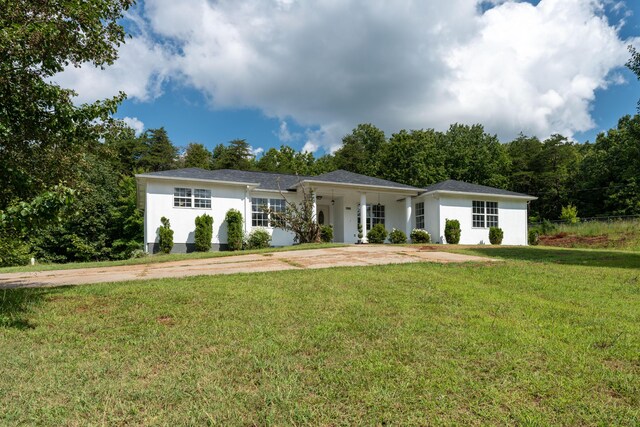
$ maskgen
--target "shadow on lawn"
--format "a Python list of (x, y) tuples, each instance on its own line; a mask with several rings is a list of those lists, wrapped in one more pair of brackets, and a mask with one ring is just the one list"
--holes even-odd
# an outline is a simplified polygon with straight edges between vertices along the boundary
[(45, 301), (47, 296), (62, 292), (64, 288), (19, 288), (15, 289), (0, 289), (0, 329), (5, 328), (12, 328), (25, 330), (36, 328), (28, 319), (28, 314), (32, 307), (40, 304)]
[(640, 269), (640, 253), (627, 252), (610, 250), (572, 249), (541, 247), (474, 247), (467, 250), (468, 252), (490, 257), (494, 257), (508, 259), (575, 265), (598, 267)]

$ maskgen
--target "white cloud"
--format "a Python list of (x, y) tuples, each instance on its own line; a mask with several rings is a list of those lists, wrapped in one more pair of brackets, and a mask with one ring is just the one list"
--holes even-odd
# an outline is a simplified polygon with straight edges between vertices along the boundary
[[(621, 40), (618, 32), (625, 5), (609, 0), (542, 0), (535, 6), (513, 0), (447, 0), (426, 2), (373, 0), (365, 3), (352, 0), (307, 2), (292, 0), (221, 0), (216, 2), (204, 0), (146, 0), (143, 15), (148, 28), (122, 48), (122, 59), (104, 81), (91, 73), (89, 79), (72, 74), (80, 92), (101, 93), (120, 88), (139, 100), (149, 100), (161, 92), (162, 84), (168, 77), (204, 92), (214, 109), (256, 107), (269, 116), (281, 119), (279, 135), (284, 142), (291, 136), (284, 118), (316, 130), (305, 133), (305, 150), (336, 149), (341, 137), (359, 123), (370, 122), (389, 132), (405, 128), (427, 128), (446, 129), (452, 122), (481, 123), (505, 140), (522, 131), (544, 137), (557, 131), (569, 135), (595, 127), (589, 110), (597, 89), (620, 82), (612, 74), (627, 61), (626, 40)], [(608, 8), (621, 19), (610, 24), (603, 12)]]
[(142, 121), (135, 117), (123, 117), (125, 118), (119, 119), (123, 122), (128, 126), (135, 130), (135, 133), (138, 137), (144, 130), (144, 124)]
[(257, 157), (263, 153), (264, 152), (264, 148), (260, 147), (255, 148), (251, 147), (250, 148), (251, 154), (256, 157)]
[(300, 139), (301, 134), (294, 132), (292, 133), (289, 129), (287, 122), (281, 119), (279, 127), (278, 132), (273, 132), (278, 138), (281, 142), (288, 143)]

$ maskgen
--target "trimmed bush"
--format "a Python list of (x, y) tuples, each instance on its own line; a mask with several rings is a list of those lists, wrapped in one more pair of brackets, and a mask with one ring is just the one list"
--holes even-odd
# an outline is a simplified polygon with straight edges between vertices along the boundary
[(227, 224), (227, 239), (228, 249), (231, 251), (237, 251), (242, 249), (243, 245), (243, 240), (244, 236), (243, 229), (243, 219), (242, 215), (239, 211), (234, 209), (230, 209), (226, 214), (225, 220)]
[(458, 220), (452, 220), (446, 219), (444, 234), (445, 234), (446, 243), (451, 244), (458, 244), (460, 240), (461, 233), (460, 224)]
[(407, 242), (407, 237), (405, 233), (401, 230), (394, 228), (393, 228), (391, 232), (389, 234), (389, 239), (390, 243), (395, 244), (402, 244)]
[(538, 230), (534, 229), (530, 229), (528, 233), (528, 244), (534, 246), (538, 245), (539, 243), (539, 234)]
[(388, 233), (383, 224), (379, 223), (374, 225), (371, 230), (367, 234), (367, 239), (369, 243), (379, 244), (384, 243), (387, 237)]
[(321, 241), (325, 243), (329, 243), (333, 241), (333, 227), (330, 225), (322, 225), (320, 228), (320, 235)]
[(174, 231), (170, 227), (170, 221), (166, 217), (162, 217), (161, 220), (162, 226), (160, 226), (158, 231), (159, 237), (159, 244), (160, 252), (165, 253), (170, 253), (173, 247), (173, 241)]
[(195, 222), (195, 250), (201, 252), (207, 252), (211, 250), (212, 232), (213, 218), (207, 214), (205, 214), (196, 217)]
[(271, 241), (271, 236), (268, 231), (262, 228), (255, 228), (249, 235), (247, 241), (247, 249), (259, 249), (266, 248), (270, 247)]
[(28, 265), (30, 261), (31, 256), (28, 245), (17, 239), (11, 238), (0, 238), (0, 267), (17, 266)]
[(362, 243), (362, 240), (364, 236), (363, 231), (362, 225), (361, 223), (357, 225), (358, 231), (358, 243)]
[(489, 232), (489, 239), (491, 244), (494, 245), (500, 245), (502, 242), (504, 235), (503, 231), (501, 228), (497, 227), (490, 227)]
[(413, 229), (410, 235), (411, 242), (414, 243), (430, 243), (431, 241), (431, 237), (429, 233), (425, 230), (421, 229)]

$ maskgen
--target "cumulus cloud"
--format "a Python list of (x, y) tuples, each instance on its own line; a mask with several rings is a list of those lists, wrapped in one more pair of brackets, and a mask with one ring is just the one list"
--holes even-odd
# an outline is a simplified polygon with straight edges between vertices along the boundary
[[(608, 0), (541, 0), (537, 5), (513, 0), (450, 0), (439, 2), (387, 1), (359, 1), (233, 0), (208, 1), (204, 0), (146, 0), (142, 14), (153, 38), (144, 35), (131, 47), (123, 47), (123, 63), (115, 74), (97, 88), (119, 87), (141, 100), (151, 99), (161, 91), (161, 83), (169, 78), (204, 92), (214, 109), (258, 108), (268, 116), (281, 119), (279, 135), (284, 142), (291, 137), (284, 117), (310, 129), (304, 136), (304, 150), (335, 150), (342, 136), (359, 123), (370, 122), (389, 132), (405, 128), (428, 128), (445, 129), (453, 122), (485, 124), (487, 130), (507, 140), (521, 131), (543, 137), (556, 132), (568, 135), (595, 127), (589, 109), (597, 90), (619, 81), (611, 73), (624, 64), (628, 54), (618, 32), (625, 4)], [(609, 22), (604, 12), (608, 8), (621, 18), (616, 22)]]
[(123, 117), (125, 118), (119, 119), (123, 122), (128, 126), (135, 130), (135, 133), (138, 137), (144, 130), (144, 124), (142, 121), (135, 117)]

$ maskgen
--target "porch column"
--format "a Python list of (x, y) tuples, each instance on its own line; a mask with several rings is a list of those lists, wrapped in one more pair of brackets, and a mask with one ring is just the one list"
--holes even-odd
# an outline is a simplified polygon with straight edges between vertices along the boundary
[(362, 243), (367, 243), (367, 239), (366, 234), (367, 233), (366, 226), (367, 222), (366, 211), (367, 213), (366, 206), (367, 202), (365, 193), (361, 193), (360, 198), (360, 213), (362, 228), (363, 237), (362, 239)]
[(317, 199), (315, 191), (311, 190), (312, 200), (312, 221), (317, 222)]
[(408, 239), (410, 235), (412, 230), (412, 197), (409, 196), (405, 198), (405, 232)]

